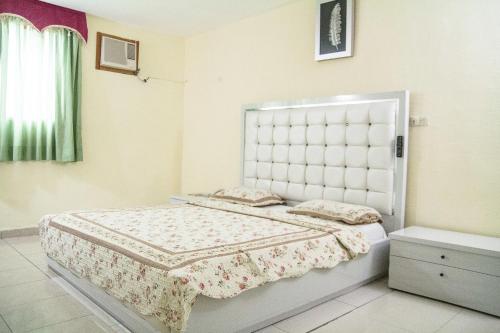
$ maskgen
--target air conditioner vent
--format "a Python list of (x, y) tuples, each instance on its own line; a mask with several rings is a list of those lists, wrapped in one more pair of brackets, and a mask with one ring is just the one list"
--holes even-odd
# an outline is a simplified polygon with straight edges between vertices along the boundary
[(97, 33), (97, 59), (96, 68), (98, 69), (130, 74), (136, 74), (138, 70), (138, 54), (139, 42), (102, 33)]
[(127, 59), (135, 61), (136, 55), (136, 45), (134, 44), (128, 43), (127, 46)]

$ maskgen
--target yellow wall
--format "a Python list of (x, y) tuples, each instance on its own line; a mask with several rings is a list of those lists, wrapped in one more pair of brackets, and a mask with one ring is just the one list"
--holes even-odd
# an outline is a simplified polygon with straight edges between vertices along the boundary
[[(313, 61), (314, 40), (315, 0), (302, 1), (185, 40), (156, 34), (89, 16), (90, 40), (84, 51), (83, 122), (84, 162), (64, 165), (48, 162), (0, 163), (0, 229), (34, 225), (42, 215), (72, 209), (149, 205), (165, 202), (171, 193), (180, 192), (209, 191), (238, 184), (240, 165), (240, 106), (246, 103), (405, 89), (411, 90), (411, 113), (428, 117), (429, 127), (411, 128), (406, 225), (416, 224), (500, 236), (500, 134), (500, 60), (500, 22), (497, 18), (500, 2), (495, 0), (472, 1), (468, 0), (357, 0), (354, 57), (320, 62)], [(186, 78), (189, 82), (185, 86), (162, 81), (153, 81), (145, 86), (134, 77), (95, 70), (95, 34), (97, 30), (141, 41), (141, 66), (145, 74), (179, 80)]]
[(498, 19), (500, 1), (492, 0), (471, 1), (467, 0), (356, 0), (354, 57), (317, 63), (313, 60), (315, 13), (315, 0), (305, 0), (188, 39), (186, 43), (186, 84), (184, 115), (182, 188), (184, 192), (207, 191), (238, 184), (240, 165), (240, 106), (245, 103), (326, 96), (348, 93), (374, 92), (407, 89), (411, 90), (411, 113), (428, 117), (430, 126), (410, 129), (410, 152), (406, 225), (416, 224), (500, 236), (500, 92), (500, 24)]
[(166, 201), (169, 195), (178, 191), (180, 187), (180, 172), (183, 95), (183, 85), (154, 80), (145, 85), (132, 76), (95, 70), (95, 40), (96, 30), (128, 38), (140, 40), (140, 64), (144, 73), (154, 76), (182, 80), (184, 71), (184, 40), (180, 38), (163, 36), (89, 16), (89, 41), (83, 52), (82, 130), (83, 134), (84, 162), (65, 164), (65, 165), (49, 162), (0, 163), (0, 229), (5, 229), (36, 225), (42, 215), (72, 209), (158, 204)]

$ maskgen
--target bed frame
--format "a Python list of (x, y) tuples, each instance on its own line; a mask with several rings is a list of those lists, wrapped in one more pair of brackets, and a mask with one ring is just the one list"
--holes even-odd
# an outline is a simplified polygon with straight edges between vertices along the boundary
[[(320, 197), (328, 198), (339, 193), (334, 186), (323, 179), (323, 183), (307, 183), (307, 171), (302, 184), (297, 183), (297, 177), (287, 173), (286, 178), (275, 179), (274, 174), (258, 170), (258, 163), (269, 163), (260, 161), (258, 155), (252, 153), (252, 130), (261, 126), (277, 127), (268, 115), (275, 115), (279, 125), (279, 117), (286, 113), (292, 114), (298, 110), (310, 112), (348, 110), (379, 109), (382, 105), (394, 109), (394, 126), (388, 126), (391, 132), (386, 134), (390, 135), (391, 163), (384, 168), (385, 174), (390, 175), (392, 187), (388, 189), (381, 185), (386, 191), (376, 198), (390, 197), (390, 202), (374, 200), (372, 206), (383, 210), (384, 226), (387, 233), (400, 229), (404, 226), (404, 218), (408, 140), (409, 93), (405, 91), (362, 95), (337, 96), (319, 99), (246, 105), (243, 109), (242, 122), (242, 184), (262, 188), (269, 188), (287, 198), (291, 204)], [(252, 289), (232, 298), (219, 300), (201, 296), (197, 298), (189, 318), (187, 332), (219, 333), (252, 332), (276, 322), (304, 311), (321, 303), (337, 297), (387, 274), (389, 251), (389, 239), (384, 239), (372, 244), (370, 252), (328, 270), (313, 270), (301, 277), (285, 279)], [(174, 333), (151, 316), (146, 318), (86, 280), (78, 277), (48, 257), (49, 267), (78, 289), (95, 303), (133, 332), (151, 332)], [(369, 194), (362, 196), (358, 185), (352, 183), (344, 185), (344, 201), (370, 204)], [(298, 185), (289, 191), (281, 187), (281, 183)], [(290, 127), (301, 126), (299, 117), (290, 122)], [(261, 144), (258, 133), (256, 145)], [(303, 163), (306, 167), (310, 164), (304, 159)], [(290, 165), (290, 160), (283, 163)], [(275, 146), (275, 142), (268, 144)]]

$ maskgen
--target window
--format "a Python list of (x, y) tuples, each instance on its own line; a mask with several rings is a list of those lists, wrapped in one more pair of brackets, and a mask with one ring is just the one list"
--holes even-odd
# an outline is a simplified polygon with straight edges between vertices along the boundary
[(40, 32), (27, 21), (17, 16), (0, 16), (0, 161), (43, 160), (53, 160), (61, 162), (69, 162), (82, 160), (80, 124), (81, 66), (81, 39), (74, 31), (58, 27), (51, 27)]

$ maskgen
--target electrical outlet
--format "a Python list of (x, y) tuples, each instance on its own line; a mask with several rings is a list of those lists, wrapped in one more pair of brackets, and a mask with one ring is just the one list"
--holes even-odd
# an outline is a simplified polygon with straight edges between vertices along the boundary
[(428, 120), (426, 117), (422, 116), (410, 116), (410, 120), (409, 123), (410, 127), (423, 127), (428, 126)]

